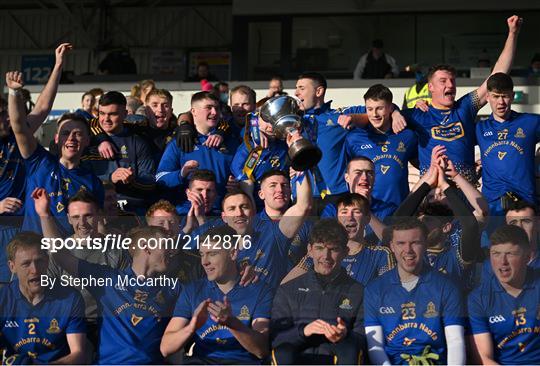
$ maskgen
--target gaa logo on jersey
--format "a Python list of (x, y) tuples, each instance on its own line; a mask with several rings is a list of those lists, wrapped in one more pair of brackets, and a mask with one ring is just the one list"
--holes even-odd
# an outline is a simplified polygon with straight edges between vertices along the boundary
[(4, 325), (5, 328), (18, 328), (19, 326), (17, 322), (18, 321), (15, 321), (7, 320)]
[(379, 310), (380, 313), (383, 314), (395, 314), (395, 309), (394, 311), (393, 307), (380, 307)]
[(374, 147), (370, 144), (363, 144), (359, 147), (363, 150), (367, 149), (371, 149)]
[(506, 321), (506, 319), (501, 315), (497, 315), (495, 316), (490, 316), (489, 319), (488, 318), (490, 324), (492, 324)]
[(484, 132), (483, 136), (486, 137), (493, 136), (493, 132), (491, 131), (487, 131), (485, 132)]

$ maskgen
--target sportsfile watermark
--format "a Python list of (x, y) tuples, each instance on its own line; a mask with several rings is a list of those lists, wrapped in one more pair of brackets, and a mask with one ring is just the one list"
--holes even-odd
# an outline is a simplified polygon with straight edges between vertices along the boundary
[(218, 250), (223, 249), (228, 250), (233, 249), (242, 250), (251, 248), (252, 244), (252, 240), (250, 235), (242, 235), (206, 236), (201, 241), (201, 237), (197, 235), (192, 236), (184, 234), (180, 234), (175, 237), (152, 237), (148, 238), (142, 237), (135, 241), (131, 238), (122, 234), (106, 234), (105, 236), (99, 237), (91, 237), (77, 238), (73, 237), (63, 238), (48, 238), (46, 237), (41, 239), (42, 249), (55, 253), (63, 249), (72, 250), (82, 250), (87, 249), (99, 251), (104, 253), (110, 250), (160, 249), (173, 250), (199, 250), (202, 248)]

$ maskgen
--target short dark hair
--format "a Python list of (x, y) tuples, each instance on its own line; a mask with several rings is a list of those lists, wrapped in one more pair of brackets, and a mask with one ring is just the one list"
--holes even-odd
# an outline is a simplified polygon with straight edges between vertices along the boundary
[(227, 192), (224, 197), (222, 201), (222, 210), (223, 210), (225, 206), (224, 207), (225, 202), (229, 197), (237, 195), (242, 195), (247, 198), (250, 203), (250, 205), (252, 201), (250, 196), (245, 192), (242, 190), (238, 188), (236, 188)]
[(487, 90), (490, 92), (512, 92), (514, 87), (512, 79), (509, 75), (501, 72), (493, 74), (487, 79)]
[(213, 241), (215, 237), (223, 238), (227, 236), (231, 237), (231, 241), (235, 235), (237, 235), (236, 231), (231, 227), (227, 225), (220, 225), (218, 226), (212, 227), (205, 231), (202, 235), (199, 241), (201, 243), (203, 243), (208, 240), (208, 242), (212, 242)]
[(68, 121), (74, 121), (79, 122), (85, 126), (85, 129), (88, 135), (90, 135), (90, 129), (87, 121), (82, 115), (74, 113), (65, 113), (61, 115), (61, 116), (57, 121), (57, 131), (63, 122)]
[(310, 79), (315, 85), (315, 87), (322, 86), (326, 91), (327, 87), (327, 82), (325, 77), (321, 74), (317, 72), (304, 72), (298, 76), (298, 80), (301, 79)]
[(211, 92), (203, 91), (199, 91), (201, 92), (194, 93), (191, 98), (191, 105), (192, 105), (197, 102), (207, 99), (209, 99), (218, 103), (219, 103), (219, 99)]
[(69, 207), (72, 203), (76, 202), (80, 202), (89, 203), (95, 205), (95, 207), (99, 209), (100, 206), (98, 201), (93, 194), (85, 189), (79, 189), (79, 190), (76, 194), (69, 198), (67, 206), (68, 208), (68, 213), (69, 211)]
[(210, 182), (216, 182), (216, 177), (214, 172), (210, 170), (204, 169), (199, 169), (194, 171), (191, 175), (189, 179), (189, 186), (191, 186), (191, 183), (196, 180)]
[(450, 73), (455, 77), (457, 73), (455, 68), (453, 66), (446, 64), (439, 64), (432, 66), (429, 70), (426, 77), (429, 82), (437, 71), (445, 71)]
[(99, 99), (99, 105), (102, 106), (116, 105), (120, 105), (125, 107), (127, 105), (127, 101), (125, 96), (121, 93), (117, 91), (110, 91), (106, 93)]
[(374, 163), (371, 159), (365, 156), (360, 155), (353, 158), (347, 163), (346, 171), (348, 172), (350, 167), (350, 165), (352, 162), (361, 161), (365, 161), (369, 163), (374, 167), (375, 164)]
[(267, 171), (261, 176), (260, 182), (261, 186), (263, 182), (267, 179), (273, 176), (281, 176), (285, 177), (290, 183), (290, 178), (288, 173), (286, 171), (282, 170), (274, 169), (272, 169)]
[(354, 206), (358, 206), (363, 214), (368, 214), (370, 209), (370, 205), (368, 199), (363, 196), (357, 193), (353, 193), (347, 192), (339, 197), (335, 204), (337, 210), (341, 206), (347, 207)]
[(215, 93), (219, 93), (219, 88), (222, 86), (229, 87), (229, 84), (225, 82), (221, 81), (215, 83), (212, 89), (213, 92)]
[(394, 232), (397, 231), (402, 231), (414, 229), (420, 229), (422, 233), (423, 238), (426, 239), (428, 235), (428, 230), (426, 226), (419, 219), (415, 217), (404, 217), (400, 218), (396, 218), (390, 227), (391, 233), (390, 231), (389, 240), (393, 240)]
[(389, 103), (392, 103), (393, 99), (393, 95), (389, 88), (381, 84), (376, 84), (372, 86), (371, 86), (364, 95), (364, 99), (365, 101), (370, 100), (381, 100), (385, 101)]
[(346, 247), (348, 242), (348, 234), (345, 228), (341, 225), (337, 219), (333, 218), (323, 218), (314, 224), (310, 233), (309, 240), (309, 244), (312, 245), (316, 243), (333, 243), (338, 245), (342, 247)]
[(519, 200), (510, 203), (508, 207), (505, 211), (505, 216), (510, 211), (519, 211), (524, 210), (528, 208), (532, 209), (535, 215), (536, 215), (538, 211), (536, 206), (533, 204), (529, 202), (522, 199), (517, 199)]
[(440, 221), (442, 225), (444, 225), (452, 221), (454, 217), (453, 211), (446, 205), (439, 202), (428, 202), (421, 205), (419, 209), (418, 216), (425, 215), (425, 216), (436, 217)]
[(504, 224), (496, 229), (490, 236), (490, 245), (493, 246), (498, 244), (511, 243), (519, 246), (526, 250), (530, 250), (530, 244), (528, 236), (524, 229), (518, 226), (514, 225)]

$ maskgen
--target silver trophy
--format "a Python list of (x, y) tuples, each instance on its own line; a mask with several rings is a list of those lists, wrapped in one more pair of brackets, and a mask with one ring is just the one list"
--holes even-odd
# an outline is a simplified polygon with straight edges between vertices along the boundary
[[(271, 98), (262, 105), (260, 109), (260, 116), (263, 120), (272, 125), (275, 137), (286, 141), (288, 135), (302, 130), (302, 120), (301, 113), (298, 102), (295, 98), (288, 96), (277, 96)], [(289, 148), (288, 153), (291, 163), (291, 167), (297, 171), (304, 171), (313, 167), (321, 160), (322, 154), (321, 150), (307, 139), (304, 138), (294, 141)]]

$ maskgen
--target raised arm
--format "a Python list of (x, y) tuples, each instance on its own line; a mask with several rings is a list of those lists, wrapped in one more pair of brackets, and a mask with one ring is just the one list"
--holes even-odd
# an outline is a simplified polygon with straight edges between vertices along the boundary
[(27, 122), (32, 133), (36, 131), (46, 119), (52, 108), (62, 73), (64, 62), (64, 56), (74, 47), (69, 43), (62, 43), (55, 49), (55, 64), (50, 76), (45, 86), (41, 92), (32, 111), (27, 115)]
[[(523, 20), (523, 19), (516, 15), (514, 15), (507, 19), (507, 24), (509, 29), (507, 38), (503, 49), (491, 73), (491, 75), (498, 72), (507, 73), (511, 70), (511, 68), (515, 54), (518, 36)], [(480, 107), (484, 106), (487, 102), (486, 98), (487, 92), (487, 78), (476, 91)]]
[(73, 276), (78, 276), (78, 259), (69, 252), (63, 245), (54, 245), (56, 239), (63, 239), (63, 237), (59, 231), (54, 218), (50, 212), (50, 200), (44, 188), (36, 188), (32, 193), (32, 197), (34, 201), (36, 213), (40, 216), (41, 223), (44, 239), (44, 243), (49, 243), (48, 249), (54, 260), (57, 264)]
[(16, 139), (21, 155), (25, 159), (29, 158), (37, 148), (37, 141), (27, 123), (27, 118), (22, 98), (21, 91), (22, 87), (24, 86), (22, 73), (17, 71), (13, 71), (6, 73), (6, 83), (9, 89), (8, 106), (8, 110), (11, 127)]
[(279, 229), (287, 238), (292, 239), (296, 234), (305, 221), (311, 211), (312, 199), (312, 194), (311, 183), (309, 173), (306, 172), (304, 177), (299, 179), (301, 183), (297, 185), (297, 202), (285, 212), (279, 223)]
[(475, 187), (461, 175), (457, 172), (452, 162), (448, 159), (448, 167), (445, 173), (452, 179), (461, 190), (465, 196), (465, 197), (473, 209), (473, 213), (479, 225), (483, 227), (488, 222), (489, 208), (487, 201), (480, 191)]

